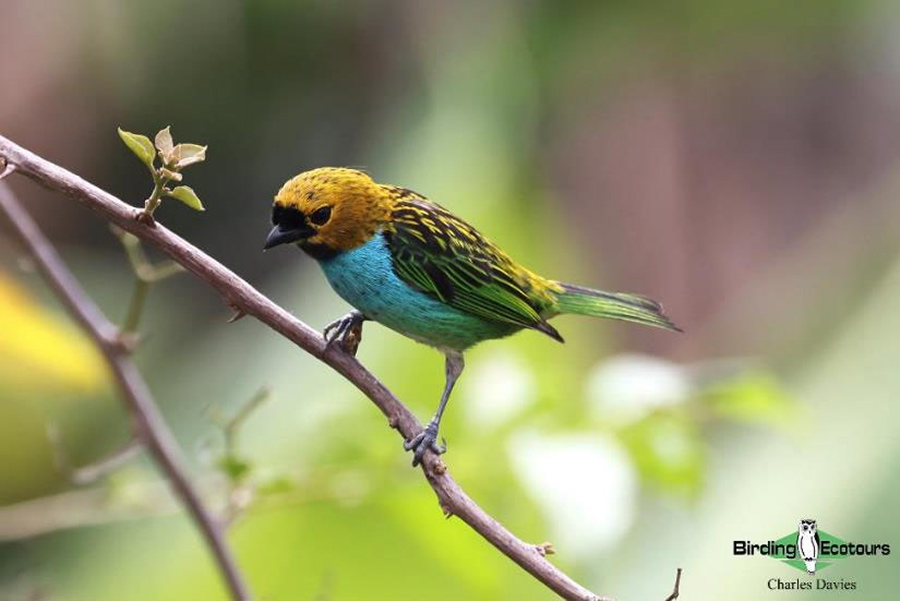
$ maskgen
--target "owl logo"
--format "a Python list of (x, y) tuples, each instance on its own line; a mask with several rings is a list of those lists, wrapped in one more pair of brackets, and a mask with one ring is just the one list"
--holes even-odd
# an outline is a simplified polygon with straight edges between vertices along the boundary
[(808, 519), (803, 519), (799, 522), (797, 541), (797, 546), (798, 552), (804, 563), (809, 574), (815, 574), (816, 570), (816, 563), (820, 547), (820, 541), (817, 529), (816, 520)]

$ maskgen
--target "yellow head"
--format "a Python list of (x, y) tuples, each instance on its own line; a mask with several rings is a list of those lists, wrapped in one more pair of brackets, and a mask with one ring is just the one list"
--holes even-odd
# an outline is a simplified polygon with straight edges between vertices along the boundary
[(369, 240), (388, 220), (390, 211), (389, 198), (386, 189), (374, 181), (365, 172), (346, 168), (322, 167), (302, 173), (286, 182), (275, 196), (272, 215), (274, 227), (266, 240), (265, 249), (283, 244), (295, 243), (315, 257), (322, 258), (360, 246)]

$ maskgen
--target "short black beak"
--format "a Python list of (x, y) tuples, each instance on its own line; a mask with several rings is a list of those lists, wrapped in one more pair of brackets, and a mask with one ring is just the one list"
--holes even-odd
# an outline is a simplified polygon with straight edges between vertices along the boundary
[(315, 231), (305, 224), (297, 228), (289, 229), (282, 229), (282, 225), (277, 225), (271, 230), (266, 239), (265, 244), (263, 249), (266, 250), (284, 244), (299, 242), (313, 235)]

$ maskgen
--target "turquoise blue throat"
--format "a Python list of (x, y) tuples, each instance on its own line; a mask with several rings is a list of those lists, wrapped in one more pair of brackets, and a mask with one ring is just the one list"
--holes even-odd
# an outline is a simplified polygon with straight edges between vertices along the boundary
[(516, 326), (486, 320), (455, 309), (413, 288), (397, 277), (393, 270), (390, 254), (382, 234), (378, 233), (367, 243), (353, 250), (344, 252), (330, 259), (321, 260), (320, 264), (331, 286), (342, 298), (369, 318), (420, 342), (443, 349), (463, 350), (483, 340), (506, 336), (518, 330)]

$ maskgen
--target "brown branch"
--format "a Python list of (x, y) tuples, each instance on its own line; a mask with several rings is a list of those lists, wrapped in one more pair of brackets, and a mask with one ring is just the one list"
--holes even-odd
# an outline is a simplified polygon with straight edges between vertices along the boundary
[[(141, 210), (127, 204), (83, 179), (0, 136), (0, 155), (17, 166), (17, 172), (55, 191), (61, 192), (110, 221), (160, 250), (215, 289), (238, 315), (250, 315), (268, 326), (338, 372), (365, 394), (387, 418), (390, 426), (397, 429), (405, 439), (412, 439), (422, 428), (420, 422), (384, 385), (352, 356), (333, 347), (328, 348), (320, 334), (270, 300), (226, 267), (159, 223), (147, 224), (139, 221)], [(606, 598), (597, 595), (577, 583), (546, 559), (537, 546), (520, 540), (474, 502), (453, 479), (441, 459), (429, 452), (425, 456), (422, 466), (423, 473), (436, 494), (441, 508), (449, 515), (456, 515), (486, 540), (545, 585), (564, 599), (584, 601), (601, 601)]]
[(682, 568), (678, 568), (676, 574), (676, 578), (674, 586), (673, 591), (664, 601), (673, 601), (679, 597), (680, 591), (680, 587), (682, 572)]
[(14, 235), (31, 254), (39, 271), (73, 317), (92, 338), (109, 366), (135, 423), (136, 435), (148, 450), (188, 510), (210, 546), (234, 599), (238, 601), (248, 600), (250, 595), (225, 539), (224, 530), (217, 520), (205, 506), (188, 478), (178, 446), (158, 410), (146, 383), (121, 342), (118, 329), (106, 318), (70, 272), (50, 242), (7, 187), (0, 188), (0, 209), (12, 224)]

